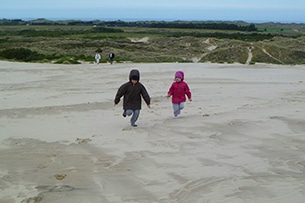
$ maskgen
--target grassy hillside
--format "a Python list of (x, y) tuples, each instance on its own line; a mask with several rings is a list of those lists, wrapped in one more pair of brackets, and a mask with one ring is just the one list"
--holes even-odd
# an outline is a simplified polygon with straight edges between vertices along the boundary
[(204, 62), (208, 61), (218, 63), (246, 63), (251, 55), (250, 64), (258, 62), (282, 64), (305, 64), (305, 32), (297, 26), (298, 30), (293, 27), (279, 27), (269, 26), (264, 24), (255, 32), (228, 31), (220, 30), (194, 29), (159, 28), (127, 27), (104, 27), (82, 26), (54, 25), (30, 25), (0, 26), (0, 59), (5, 60), (61, 63), (72, 63), (93, 62), (96, 50), (102, 49), (102, 62), (108, 61), (108, 52), (113, 51), (116, 55), (115, 61), (118, 62), (130, 61), (135, 62)]

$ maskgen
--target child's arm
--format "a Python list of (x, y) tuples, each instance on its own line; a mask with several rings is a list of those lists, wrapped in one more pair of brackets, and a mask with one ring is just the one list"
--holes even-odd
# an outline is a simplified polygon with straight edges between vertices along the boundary
[(150, 103), (151, 101), (150, 96), (145, 87), (142, 83), (141, 86), (141, 94), (144, 100), (147, 105), (148, 108), (150, 108)]
[(173, 83), (168, 91), (167, 95), (167, 99), (168, 98), (172, 96), (173, 92)]
[(118, 90), (115, 96), (114, 103), (114, 105), (116, 105), (120, 102), (120, 98), (126, 93), (127, 89), (127, 83), (126, 83), (122, 85), (121, 85)]
[(187, 83), (185, 83), (185, 93), (187, 96), (189, 101), (191, 102), (192, 100), (192, 95), (189, 87)]

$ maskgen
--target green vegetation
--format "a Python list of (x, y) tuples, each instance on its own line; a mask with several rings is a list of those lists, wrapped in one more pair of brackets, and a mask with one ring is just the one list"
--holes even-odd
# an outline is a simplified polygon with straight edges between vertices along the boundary
[(242, 22), (182, 22), (178, 21), (172, 22), (155, 22), (151, 21), (131, 22), (113, 21), (109, 22), (95, 21), (84, 22), (80, 21), (50, 21), (43, 19), (39, 19), (32, 21), (12, 20), (2, 19), (0, 23), (0, 60), (35, 62), (46, 62), (72, 64), (76, 64), (84, 62), (93, 62), (96, 50), (100, 52), (102, 56), (101, 62), (106, 62), (108, 58), (108, 53), (112, 51), (116, 54), (116, 62), (130, 61), (135, 62), (204, 62), (208, 61), (218, 63), (246, 63), (249, 57), (249, 49), (253, 57), (249, 64), (254, 64), (258, 62), (282, 64), (305, 64), (305, 25), (299, 24), (249, 24)]

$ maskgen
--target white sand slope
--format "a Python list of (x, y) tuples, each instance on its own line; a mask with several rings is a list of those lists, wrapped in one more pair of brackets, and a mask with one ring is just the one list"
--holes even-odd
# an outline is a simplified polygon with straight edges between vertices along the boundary
[[(0, 62), (0, 202), (87, 203), (154, 203), (251, 202), (302, 203), (305, 198), (305, 115), (304, 107), (305, 95), (305, 66), (283, 66), (260, 64), (255, 65), (194, 63), (186, 64), (101, 64), (62, 65)], [(128, 80), (129, 71), (134, 68), (139, 69), (141, 73), (141, 81), (146, 87), (152, 98), (151, 110), (144, 103), (136, 128), (130, 128), (129, 117), (122, 118), (122, 103), (114, 107), (113, 100), (118, 87)], [(180, 118), (173, 119), (171, 101), (165, 97), (176, 70), (183, 70), (193, 95), (193, 102), (187, 102)]]

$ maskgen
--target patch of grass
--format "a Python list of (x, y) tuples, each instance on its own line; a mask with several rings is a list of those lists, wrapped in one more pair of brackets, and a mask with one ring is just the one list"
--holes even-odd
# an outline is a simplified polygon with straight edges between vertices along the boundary
[(14, 59), (18, 61), (25, 61), (23, 62), (36, 61), (41, 60), (45, 58), (45, 56), (29, 49), (21, 48), (13, 48), (11, 49), (7, 49), (0, 52), (0, 56), (3, 58), (8, 59)]
[(75, 57), (71, 57), (67, 56), (66, 57), (62, 57), (58, 59), (57, 59), (52, 63), (59, 64), (81, 64), (81, 62), (79, 62)]
[(236, 41), (232, 41), (220, 40), (222, 41), (218, 41), (219, 47), (216, 49), (210, 52), (204, 57), (202, 58), (200, 62), (207, 61), (217, 62), (224, 63), (234, 63), (236, 62), (244, 64), (246, 61), (248, 57), (248, 48), (250, 44), (242, 42)]

